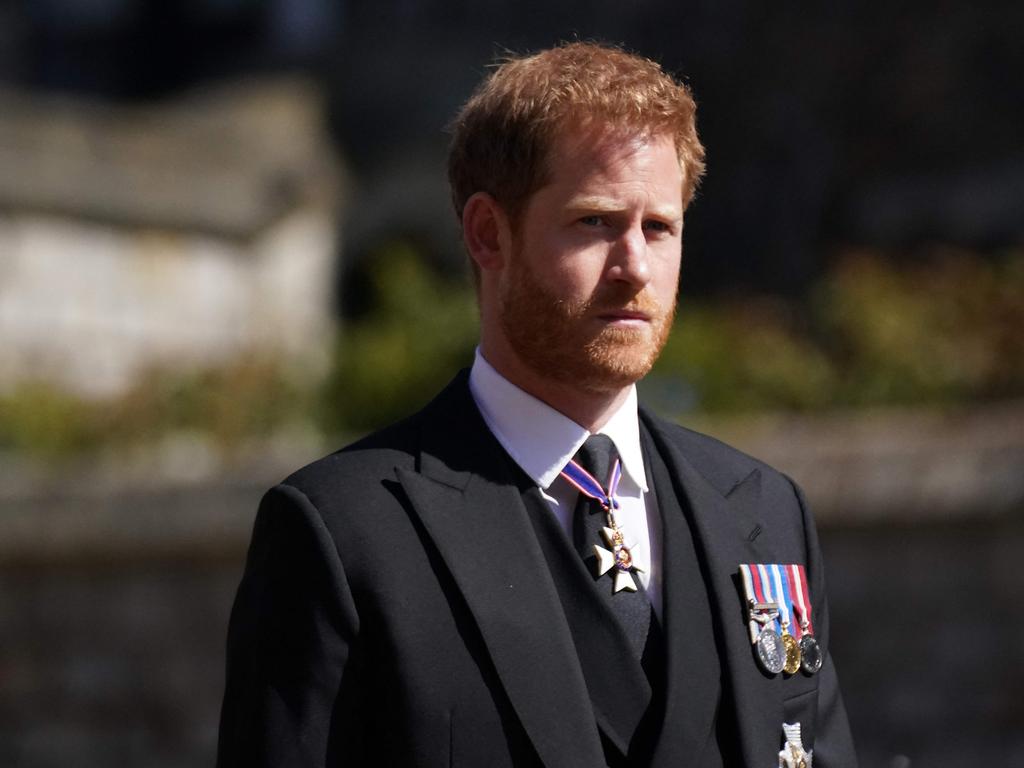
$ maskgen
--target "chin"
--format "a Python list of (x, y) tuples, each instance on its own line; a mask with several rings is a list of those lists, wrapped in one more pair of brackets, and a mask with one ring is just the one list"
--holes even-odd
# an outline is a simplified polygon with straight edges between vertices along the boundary
[(575, 365), (566, 367), (575, 369), (573, 378), (576, 383), (593, 392), (616, 392), (634, 384), (648, 374), (658, 356), (659, 348), (651, 343), (639, 344), (635, 341), (627, 344), (609, 343), (609, 339), (599, 338), (593, 343), (586, 346), (584, 350), (585, 356)]
[[(596, 332), (591, 328), (584, 332), (582, 323), (572, 323), (560, 318), (552, 319), (542, 312), (531, 315), (524, 314), (520, 306), (514, 312), (508, 311), (502, 318), (506, 338), (517, 357), (540, 378), (559, 382), (571, 389), (598, 394), (615, 394), (637, 382), (649, 372), (667, 339), (670, 323), (662, 321), (643, 327), (609, 327), (605, 324)], [(538, 317), (543, 317), (545, 322), (534, 322)]]

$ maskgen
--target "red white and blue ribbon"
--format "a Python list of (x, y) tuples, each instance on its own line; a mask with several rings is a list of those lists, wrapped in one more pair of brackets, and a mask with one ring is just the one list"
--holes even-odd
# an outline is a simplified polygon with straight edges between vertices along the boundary
[(793, 605), (802, 632), (810, 635), (814, 635), (811, 617), (812, 610), (807, 585), (805, 567), (801, 564), (794, 564), (787, 567), (793, 589), (794, 600)]
[(771, 564), (769, 568), (779, 608), (780, 615), (780, 619), (783, 629), (793, 634), (798, 639), (800, 634), (792, 632), (791, 611), (791, 607), (793, 603), (786, 587), (787, 582), (783, 577), (783, 572), (786, 568), (777, 564)]
[(790, 630), (795, 638), (799, 639), (804, 632), (800, 625), (800, 618), (797, 614), (797, 600), (796, 593), (797, 589), (791, 577), (791, 570), (796, 566), (790, 565), (777, 565), (776, 567), (781, 571), (782, 583), (782, 592), (785, 596), (785, 602), (786, 606), (793, 616), (793, 620), (790, 626)]
[[(772, 584), (768, 574), (766, 566), (762, 564), (753, 565), (755, 589), (760, 596), (759, 602), (766, 603), (775, 603), (777, 606), (779, 602), (775, 597), (773, 593)], [(771, 627), (774, 629), (778, 622), (778, 619), (771, 619)]]
[(739, 566), (749, 606), (748, 625), (752, 644), (756, 643), (759, 635), (765, 627), (773, 628), (777, 625), (778, 606), (772, 590), (770, 578), (765, 565), (761, 564), (743, 564)]
[[(740, 564), (739, 568), (744, 588), (745, 595), (750, 606), (758, 602), (754, 587), (750, 564)], [(752, 644), (756, 643), (760, 629), (758, 623), (754, 618), (754, 613), (750, 610), (748, 621), (748, 627)]]

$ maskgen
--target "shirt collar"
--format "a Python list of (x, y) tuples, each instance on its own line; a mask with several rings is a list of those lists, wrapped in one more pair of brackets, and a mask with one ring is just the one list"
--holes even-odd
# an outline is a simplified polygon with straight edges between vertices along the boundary
[[(488, 363), (477, 348), (469, 382), (471, 393), (488, 427), (513, 459), (540, 488), (547, 489), (591, 434), (588, 430), (508, 381)], [(636, 388), (631, 386), (626, 399), (598, 432), (612, 438), (620, 456), (624, 473), (644, 492), (648, 491), (640, 445)]]

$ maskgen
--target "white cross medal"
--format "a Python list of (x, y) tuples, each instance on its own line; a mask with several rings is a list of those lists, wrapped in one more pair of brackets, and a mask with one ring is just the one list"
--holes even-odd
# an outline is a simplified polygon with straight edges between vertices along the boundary
[(620, 506), (615, 496), (622, 473), (620, 460), (616, 459), (612, 468), (607, 494), (594, 477), (575, 461), (571, 461), (561, 473), (563, 477), (587, 497), (597, 500), (601, 505), (606, 515), (607, 525), (601, 531), (608, 548), (595, 544), (594, 551), (597, 558), (597, 576), (602, 576), (614, 569), (614, 592), (625, 590), (637, 592), (638, 587), (633, 571), (649, 571), (649, 561), (641, 552), (637, 541), (625, 539), (625, 534), (616, 521), (615, 511)]
[(800, 723), (791, 724), (783, 723), (783, 730), (786, 741), (778, 756), (779, 760), (779, 768), (812, 768), (813, 751), (805, 751), (802, 743), (801, 728)]
[(611, 527), (603, 527), (602, 534), (610, 550), (595, 544), (594, 549), (597, 559), (597, 575), (602, 576), (615, 567), (614, 592), (623, 590), (636, 591), (637, 587), (631, 571), (646, 572), (649, 567), (646, 558), (642, 558), (637, 542), (631, 541), (627, 544), (623, 531), (616, 526), (613, 515), (609, 514)]

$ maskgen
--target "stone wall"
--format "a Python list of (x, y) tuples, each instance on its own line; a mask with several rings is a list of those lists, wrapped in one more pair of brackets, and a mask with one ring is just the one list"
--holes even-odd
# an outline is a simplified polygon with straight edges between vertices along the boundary
[(297, 367), (311, 364), (316, 372), (326, 368), (324, 340), (332, 327), (332, 281), (335, 241), (334, 222), (325, 212), (297, 211), (245, 242), (203, 233), (115, 227), (105, 224), (37, 214), (0, 215), (0, 387), (8, 388), (26, 380), (41, 381), (88, 396), (115, 395), (127, 389), (146, 369), (210, 366), (257, 352), (276, 355)]
[(192, 369), (258, 355), (273, 355), (314, 376), (326, 368), (326, 339), (334, 322), (334, 282), (341, 186), (341, 169), (326, 134), (323, 96), (308, 80), (279, 78), (225, 84), (161, 102), (132, 106), (0, 90), (0, 391), (25, 381), (40, 381), (87, 396), (117, 395), (138, 380), (139, 373), (151, 368)]

